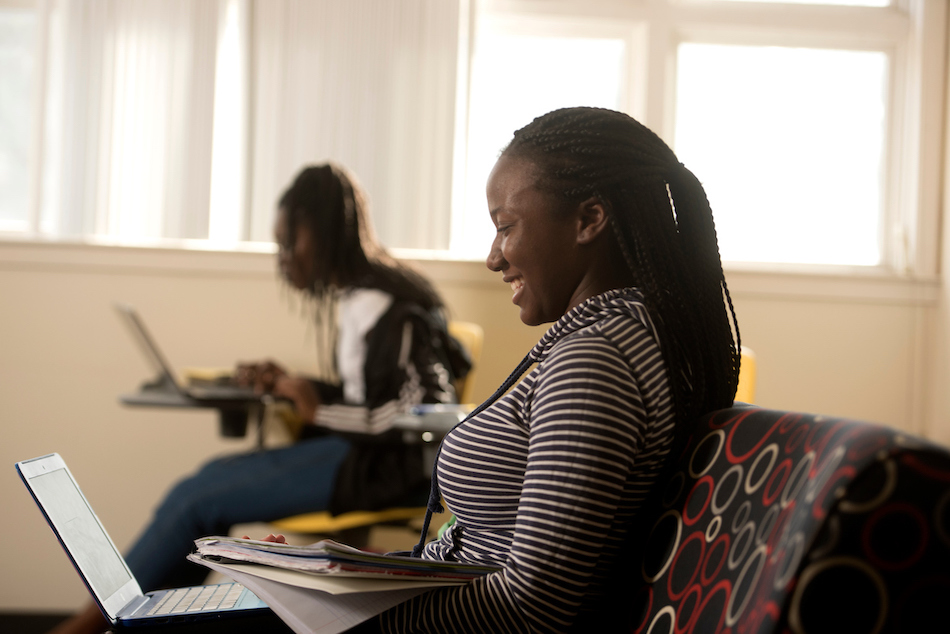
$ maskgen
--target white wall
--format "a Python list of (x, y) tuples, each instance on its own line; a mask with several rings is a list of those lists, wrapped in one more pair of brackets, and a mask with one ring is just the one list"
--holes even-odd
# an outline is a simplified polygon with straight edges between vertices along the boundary
[[(167, 486), (213, 454), (251, 449), (251, 439), (220, 439), (212, 412), (129, 409), (117, 404), (116, 395), (136, 388), (149, 370), (110, 307), (116, 299), (136, 304), (175, 366), (230, 365), (236, 360), (270, 356), (303, 371), (311, 365), (313, 345), (304, 320), (291, 307), (273, 273), (272, 256), (264, 254), (179, 253), (172, 251), (0, 243), (0, 423), (3, 427), (0, 461), (8, 474), (0, 479), (0, 529), (7, 543), (0, 586), (0, 610), (71, 610), (87, 599), (85, 591), (13, 470), (13, 462), (53, 451), (62, 453), (120, 549), (129, 546)], [(927, 393), (919, 388), (918, 366), (934, 356), (933, 341), (923, 338), (926, 322), (934, 323), (936, 293), (931, 286), (911, 287), (761, 276), (736, 272), (729, 275), (745, 342), (756, 350), (759, 362), (758, 401), (762, 405), (865, 418), (948, 439), (950, 429), (934, 426), (933, 420), (950, 421), (945, 405), (923, 417)], [(520, 325), (508, 286), (479, 263), (421, 262), (422, 269), (435, 279), (456, 318), (480, 322), (486, 329), (485, 353), (476, 384), (477, 398), (487, 397), (544, 331)]]

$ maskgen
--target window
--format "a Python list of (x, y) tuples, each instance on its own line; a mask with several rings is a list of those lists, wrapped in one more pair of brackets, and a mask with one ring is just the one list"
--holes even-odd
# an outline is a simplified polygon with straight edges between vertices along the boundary
[(877, 266), (883, 263), (884, 138), (886, 130), (887, 56), (881, 52), (686, 43), (679, 45), (675, 129), (677, 156), (703, 181), (714, 210), (723, 259), (738, 261)]
[[(468, 187), (481, 183), (495, 157), (479, 147), (490, 140), (496, 153), (515, 127), (509, 118), (521, 115), (520, 104), (530, 104), (533, 116), (562, 105), (608, 105), (612, 101), (663, 136), (706, 187), (716, 219), (723, 261), (761, 266), (832, 267), (930, 275), (935, 272), (938, 175), (925, 166), (939, 164), (939, 138), (932, 142), (924, 130), (940, 128), (939, 112), (929, 106), (942, 100), (945, 4), (928, 0), (808, 0), (752, 3), (741, 0), (675, 0), (644, 2), (566, 0), (558, 4), (557, 15), (542, 15), (540, 5), (507, 0), (481, 2), (473, 56)], [(557, 72), (557, 81), (534, 83), (525, 78), (524, 65), (536, 64), (534, 74)], [(573, 75), (569, 63), (544, 49), (545, 41), (588, 68)], [(589, 46), (586, 58), (575, 51), (591, 42), (590, 22), (600, 19), (599, 48)], [(486, 131), (503, 128), (506, 136), (496, 142)], [(542, 41), (527, 29), (555, 31)], [(522, 54), (513, 43), (535, 38)], [(488, 93), (510, 83), (501, 100)], [(608, 97), (588, 89), (617, 90)], [(488, 121), (492, 107), (504, 111)], [(480, 78), (483, 73), (495, 78), (491, 85)], [(497, 55), (479, 55), (485, 48)]]
[(37, 77), (43, 97), (35, 111), (42, 117), (32, 168), (40, 183), (29, 208), (39, 236), (125, 244), (151, 244), (166, 240), (205, 240), (223, 235), (211, 213), (212, 194), (229, 155), (215, 151), (215, 137), (235, 133), (214, 119), (216, 98), (229, 79), (216, 65), (218, 48), (226, 46), (233, 2), (212, 3), (110, 2), (85, 3), (63, 0), (37, 4), (38, 22), (44, 26), (43, 66)]
[(766, 2), (792, 4), (819, 4), (834, 5), (855, 6), (884, 7), (891, 4), (891, 0), (728, 0), (735, 2)]
[(614, 29), (606, 22), (567, 25), (555, 20), (498, 19), (485, 15), (479, 17), (472, 57), (467, 146), (464, 181), (464, 202), (455, 209), (451, 250), (455, 256), (476, 259), (485, 257), (495, 231), (488, 215), (485, 198), (485, 187), (489, 173), (499, 153), (514, 131), (528, 123), (535, 117), (556, 108), (576, 105), (581, 85), (585, 105), (623, 110), (625, 104), (624, 86), (628, 59), (632, 43), (628, 31)]
[[(114, 243), (244, 249), (254, 242), (271, 242), (275, 201), (302, 165), (334, 160), (352, 169), (377, 203), (375, 217), (381, 237), (392, 246), (446, 250), (449, 240), (452, 161), (458, 69), (459, 4), (452, 0), (201, 0), (99, 0), (94, 3), (77, 0), (19, 1), (25, 15), (3, 13), (0, 55), (26, 57), (21, 67), (3, 68), (1, 178), (26, 183), (18, 168), (40, 184), (5, 195), (0, 220), (3, 235)], [(6, 113), (6, 83), (16, 84), (19, 111)], [(33, 103), (28, 85), (31, 63), (41, 97)], [(37, 138), (31, 137), (24, 110), (39, 120)], [(34, 56), (32, 24), (37, 23), (43, 44)]]
[(28, 7), (0, 3), (0, 231), (24, 232), (28, 229), (29, 165), (32, 123), (32, 99), (35, 73), (34, 56), (36, 29), (35, 13)]
[(545, 111), (568, 105), (595, 105), (625, 110), (664, 137), (708, 188), (725, 259), (730, 266), (803, 267), (930, 277), (937, 271), (941, 140), (925, 131), (940, 129), (948, 10), (945, 0), (560, 0), (549, 2), (517, 0), (229, 0), (171, 3), (158, 1), (0, 0), (0, 235), (35, 236), (124, 243), (172, 242), (229, 249), (270, 241), (274, 202), (300, 166), (331, 159), (350, 167), (369, 192), (379, 235), (389, 247), (431, 250), (461, 258), (483, 259), (492, 231), (483, 199), (486, 177), (511, 133)]

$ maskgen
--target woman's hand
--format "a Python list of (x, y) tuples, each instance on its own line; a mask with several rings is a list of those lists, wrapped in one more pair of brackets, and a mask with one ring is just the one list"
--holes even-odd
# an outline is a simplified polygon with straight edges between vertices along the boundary
[(270, 360), (261, 362), (247, 363), (242, 362), (237, 365), (235, 376), (236, 384), (245, 387), (253, 387), (256, 393), (269, 393), (273, 392), (277, 380), (288, 375), (282, 367)]
[(271, 391), (274, 396), (287, 398), (292, 402), (298, 415), (305, 424), (312, 424), (317, 410), (321, 403), (319, 396), (313, 385), (308, 379), (292, 377), (284, 375), (277, 378)]
[[(270, 534), (258, 541), (280, 543), (287, 543), (284, 535), (280, 534), (275, 535), (273, 534)], [(249, 536), (245, 535), (241, 538), (247, 540), (251, 539)]]

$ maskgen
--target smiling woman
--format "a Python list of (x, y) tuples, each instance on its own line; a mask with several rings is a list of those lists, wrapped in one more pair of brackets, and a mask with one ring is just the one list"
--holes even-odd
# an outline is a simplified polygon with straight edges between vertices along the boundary
[(591, 198), (578, 205), (570, 204), (537, 187), (541, 174), (535, 163), (524, 158), (506, 155), (499, 159), (488, 181), (488, 204), (497, 232), (487, 262), (488, 269), (503, 273), (505, 282), (511, 285), (513, 293), (512, 302), (521, 308), (521, 320), (529, 325), (553, 322), (586, 299), (611, 289), (632, 285), (633, 278), (624, 266), (618, 244), (611, 234), (607, 210), (597, 198)]
[(497, 230), (486, 264), (509, 283), (525, 324), (554, 323), (496, 394), (444, 438), (429, 501), (430, 518), (443, 500), (458, 519), (435, 542), (419, 543), (413, 553), (426, 558), (500, 565), (503, 570), (460, 586), (425, 593), (382, 614), (378, 627), (387, 632), (479, 632), (490, 631), (535, 632), (631, 631), (625, 602), (617, 598), (638, 566), (643, 533), (651, 524), (651, 499), (661, 487), (669, 457), (676, 456), (700, 414), (731, 405), (739, 371), (738, 329), (721, 268), (711, 212), (700, 183), (655, 134), (625, 114), (597, 108), (569, 108), (548, 113), (517, 132), (492, 170), (487, 189), (489, 212)]

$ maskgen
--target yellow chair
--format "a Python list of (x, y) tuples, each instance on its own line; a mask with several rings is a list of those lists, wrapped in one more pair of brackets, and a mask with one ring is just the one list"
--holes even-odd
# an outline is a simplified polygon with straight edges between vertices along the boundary
[(740, 402), (752, 404), (754, 402), (756, 382), (756, 356), (752, 350), (742, 345), (741, 352), (741, 364), (735, 400)]
[(470, 371), (462, 378), (457, 380), (455, 385), (459, 403), (473, 403), (472, 398), (474, 387), (474, 378), (477, 371), (477, 362), (481, 355), (484, 336), (484, 332), (481, 326), (472, 322), (451, 321), (448, 327), (449, 333), (468, 351), (472, 364)]
[[(376, 525), (385, 524), (405, 524), (413, 520), (423, 518), (427, 509), (423, 506), (389, 508), (377, 511), (353, 511), (334, 516), (326, 511), (302, 514), (270, 522), (278, 531), (302, 534), (331, 535), (348, 544), (359, 547), (366, 546), (371, 528)], [(449, 323), (449, 331), (468, 352), (472, 363), (472, 368), (467, 375), (455, 384), (460, 403), (470, 402), (473, 386), (473, 379), (482, 348), (484, 334), (482, 328), (475, 323), (454, 321)]]

